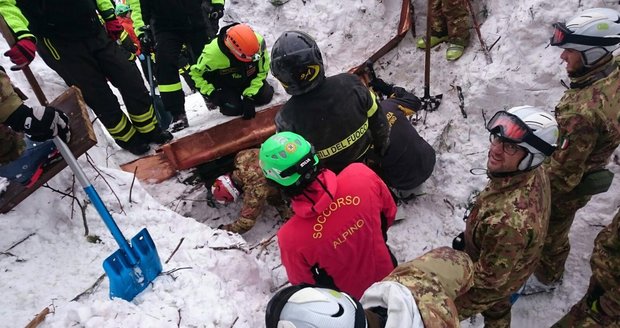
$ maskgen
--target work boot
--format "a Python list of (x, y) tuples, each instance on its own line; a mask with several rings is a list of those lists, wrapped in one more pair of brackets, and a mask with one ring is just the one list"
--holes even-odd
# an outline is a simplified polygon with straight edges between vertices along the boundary
[[(431, 36), (430, 41), (431, 39), (431, 48), (432, 48), (443, 42), (447, 41), (448, 37), (447, 35), (443, 36)], [(421, 49), (425, 49), (426, 47), (426, 37), (422, 37), (417, 40), (417, 47)]]
[(449, 61), (454, 61), (460, 58), (463, 54), (464, 50), (464, 46), (456, 44), (449, 44), (449, 45), (446, 51), (446, 59)]
[(122, 148), (130, 152), (135, 155), (142, 155), (150, 151), (150, 145), (142, 138), (141, 134), (137, 133), (126, 142), (120, 140), (116, 140), (116, 143)]
[(172, 123), (170, 125), (168, 129), (171, 132), (176, 132), (184, 129), (188, 127), (189, 127), (189, 125), (187, 117), (185, 113), (180, 113), (182, 114), (174, 114), (172, 119)]
[(562, 280), (557, 281), (549, 284), (545, 284), (539, 281), (533, 273), (528, 279), (525, 284), (520, 294), (525, 296), (526, 295), (531, 295), (541, 293), (547, 293), (551, 292), (557, 288), (562, 282)]
[(173, 136), (171, 132), (160, 129), (162, 128), (157, 127), (156, 128), (149, 132), (142, 135), (147, 141), (161, 145), (166, 143), (173, 139)]

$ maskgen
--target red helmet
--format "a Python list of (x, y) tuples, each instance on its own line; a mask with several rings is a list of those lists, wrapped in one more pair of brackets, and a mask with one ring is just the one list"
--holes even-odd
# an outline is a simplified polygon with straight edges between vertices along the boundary
[(257, 37), (254, 31), (247, 24), (237, 24), (227, 30), (224, 42), (225, 45), (238, 60), (244, 62), (248, 62), (257, 61), (260, 57), (259, 50), (260, 52), (260, 45)]
[(214, 182), (211, 188), (212, 195), (214, 200), (221, 204), (227, 204), (236, 201), (240, 195), (240, 192), (234, 184), (231, 178), (229, 173), (218, 177)]

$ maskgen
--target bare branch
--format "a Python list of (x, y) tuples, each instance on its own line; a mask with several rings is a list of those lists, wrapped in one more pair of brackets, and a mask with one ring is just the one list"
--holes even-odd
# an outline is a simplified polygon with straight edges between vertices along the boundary
[[(120, 199), (112, 187), (102, 174), (100, 170), (97, 168), (89, 154), (86, 154), (87, 161), (91, 166), (97, 173), (98, 176), (100, 176), (117, 200), (118, 203), (120, 208), (121, 213), (126, 214), (124, 210), (123, 206), (120, 200)], [(115, 177), (108, 175), (113, 178)]]
[(132, 203), (132, 194), (134, 183), (135, 182), (137, 169), (138, 168), (137, 165), (134, 169), (132, 180), (130, 187), (129, 194), (129, 203)]
[(12, 246), (8, 248), (3, 252), (1, 253), (8, 253), (9, 251), (25, 241), (37, 233), (34, 232), (32, 233), (31, 233), (17, 242), (12, 245)]
[(177, 245), (171, 254), (168, 258), (164, 263), (167, 264), (176, 253), (180, 247), (184, 240), (184, 237), (182, 237)]
[(49, 306), (47, 306), (40, 312), (35, 316), (35, 318), (30, 321), (25, 327), (26, 328), (33, 328), (37, 327), (40, 323), (44, 321), (46, 316), (50, 313), (54, 313), (50, 310)]
[(85, 295), (89, 295), (93, 293), (94, 291), (100, 284), (103, 280), (105, 276), (105, 273), (103, 274), (87, 289), (73, 298), (71, 301), (78, 301), (81, 297)]

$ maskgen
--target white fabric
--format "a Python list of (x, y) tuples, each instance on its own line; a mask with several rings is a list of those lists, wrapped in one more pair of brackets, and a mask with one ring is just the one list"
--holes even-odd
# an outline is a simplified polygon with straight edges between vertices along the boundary
[(416, 303), (409, 289), (403, 285), (396, 282), (388, 281), (375, 283), (365, 291), (360, 301), (365, 309), (373, 307), (383, 307), (387, 309), (388, 316), (385, 328), (423, 328), (424, 326)]

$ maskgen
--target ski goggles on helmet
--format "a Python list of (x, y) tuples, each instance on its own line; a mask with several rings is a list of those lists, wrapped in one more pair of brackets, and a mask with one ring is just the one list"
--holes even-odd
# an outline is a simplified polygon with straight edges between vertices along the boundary
[(538, 150), (547, 156), (551, 155), (555, 149), (555, 148), (534, 134), (533, 130), (518, 117), (505, 111), (499, 111), (490, 119), (486, 126), (487, 130), (491, 133), (500, 137), (503, 141), (507, 141), (513, 143), (524, 143)]
[(558, 22), (553, 24), (554, 30), (553, 36), (550, 39), (550, 45), (560, 47), (567, 44), (576, 44), (590, 46), (606, 47), (607, 46), (617, 45), (620, 41), (620, 36), (612, 35), (604, 37), (580, 35), (576, 34), (572, 31), (563, 23)]
[(298, 174), (302, 176), (317, 169), (315, 164), (316, 158), (316, 153), (313, 146), (310, 151), (292, 166), (282, 171), (280, 174), (281, 177), (284, 178), (291, 176), (294, 174)]

